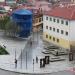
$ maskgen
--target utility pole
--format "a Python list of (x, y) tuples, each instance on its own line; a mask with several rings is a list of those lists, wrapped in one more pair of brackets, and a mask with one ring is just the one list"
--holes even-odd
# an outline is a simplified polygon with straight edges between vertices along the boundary
[(22, 68), (22, 49), (21, 51), (21, 70)]

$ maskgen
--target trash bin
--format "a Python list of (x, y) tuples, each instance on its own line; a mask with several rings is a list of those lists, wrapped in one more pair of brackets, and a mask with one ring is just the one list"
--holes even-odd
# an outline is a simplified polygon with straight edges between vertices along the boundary
[(45, 64), (49, 64), (49, 56), (45, 56)]
[(45, 66), (45, 59), (43, 58), (41, 59), (40, 60), (40, 68), (46, 67)]

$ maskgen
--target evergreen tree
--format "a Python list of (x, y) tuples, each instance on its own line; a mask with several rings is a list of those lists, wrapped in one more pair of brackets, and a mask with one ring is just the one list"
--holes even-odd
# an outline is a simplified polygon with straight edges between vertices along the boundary
[(9, 21), (6, 25), (5, 29), (6, 27), (5, 32), (6, 35), (15, 37), (20, 31), (21, 29), (19, 25), (17, 24), (15, 23), (17, 22)]
[(1, 30), (5, 30), (5, 26), (10, 19), (10, 17), (8, 16), (6, 16), (0, 19), (0, 28)]
[(18, 0), (18, 3), (27, 3), (27, 0)]

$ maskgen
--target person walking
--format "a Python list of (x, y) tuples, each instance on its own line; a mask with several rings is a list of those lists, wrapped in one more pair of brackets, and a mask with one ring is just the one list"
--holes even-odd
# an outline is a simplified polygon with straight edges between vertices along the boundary
[(15, 68), (17, 68), (17, 59), (15, 59)]
[(34, 58), (33, 60), (33, 73), (34, 71)]
[(36, 63), (38, 63), (38, 57), (36, 55)]

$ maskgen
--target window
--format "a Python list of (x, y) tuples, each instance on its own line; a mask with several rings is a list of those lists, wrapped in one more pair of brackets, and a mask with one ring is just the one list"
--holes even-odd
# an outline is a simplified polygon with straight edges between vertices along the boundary
[(66, 32), (66, 35), (68, 35), (68, 32)]
[(59, 19), (57, 19), (57, 23), (59, 23)]
[(46, 29), (48, 29), (48, 26), (46, 26)]
[(57, 42), (59, 42), (59, 39), (57, 39)]
[(61, 30), (61, 34), (65, 33), (63, 32), (65, 31)]
[(50, 27), (50, 30), (52, 30), (52, 27)]
[(35, 19), (35, 23), (38, 23), (38, 19)]
[(48, 38), (48, 35), (46, 35), (46, 38)]
[(50, 21), (52, 21), (52, 18), (50, 16)]
[(53, 31), (55, 31), (55, 28), (53, 28)]
[(53, 41), (55, 41), (55, 38), (53, 36)]
[(57, 29), (58, 34), (59, 33), (59, 29)]
[(51, 36), (48, 38), (51, 39)]
[(46, 17), (46, 20), (48, 20), (48, 17)]
[(53, 21), (55, 22), (56, 20), (54, 17)]
[(40, 23), (42, 21), (40, 17), (39, 20)]
[(61, 20), (61, 24), (64, 24), (64, 22), (65, 21)]
[(68, 21), (66, 21), (66, 25), (68, 25)]

